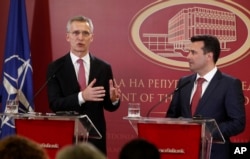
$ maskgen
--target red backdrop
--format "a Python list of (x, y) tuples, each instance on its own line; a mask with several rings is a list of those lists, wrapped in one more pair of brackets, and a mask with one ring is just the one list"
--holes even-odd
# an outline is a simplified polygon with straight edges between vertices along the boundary
[[(106, 113), (108, 131), (107, 135), (108, 143), (108, 154), (110, 159), (115, 159), (120, 150), (121, 146), (136, 135), (132, 128), (127, 121), (122, 119), (127, 113), (127, 104), (130, 102), (137, 102), (141, 103), (141, 115), (145, 116), (150, 107), (159, 101), (164, 94), (169, 93), (175, 88), (178, 79), (184, 75), (191, 74), (188, 70), (182, 69), (178, 66), (179, 62), (184, 60), (175, 59), (165, 64), (161, 57), (151, 58), (150, 50), (139, 45), (142, 40), (133, 35), (138, 34), (140, 38), (148, 35), (143, 33), (158, 34), (165, 34), (168, 30), (168, 23), (170, 19), (185, 7), (192, 8), (192, 4), (186, 2), (185, 0), (181, 3), (174, 1), (166, 1), (146, 0), (140, 1), (128, 0), (124, 1), (112, 0), (107, 0), (103, 1), (97, 0), (76, 0), (72, 1), (64, 0), (55, 0), (51, 1), (47, 0), (26, 0), (32, 59), (34, 80), (34, 92), (37, 92), (45, 82), (46, 71), (48, 63), (69, 52), (69, 46), (65, 39), (65, 33), (67, 20), (74, 15), (84, 15), (92, 18), (94, 25), (94, 41), (91, 47), (91, 53), (109, 62), (112, 66), (114, 75), (117, 82), (121, 86), (122, 92), (122, 99), (121, 108), (117, 111), (113, 113)], [(249, 36), (249, 23), (246, 24), (250, 17), (250, 2), (243, 0), (235, 0), (235, 2), (221, 2), (222, 8), (208, 0), (198, 7), (218, 10), (222, 10), (228, 12), (231, 10), (236, 17), (236, 28), (237, 39), (228, 46), (233, 50), (225, 53), (240, 52), (229, 58), (231, 60), (221, 65), (220, 69), (225, 72), (242, 79), (244, 92), (246, 99), (247, 121), (247, 127), (245, 131), (231, 140), (235, 142), (250, 142), (250, 134), (249, 119), (250, 115), (249, 104), (249, 97), (250, 77), (246, 69), (248, 68), (250, 59), (248, 55), (249, 47), (244, 44)], [(6, 29), (8, 16), (9, 0), (0, 0), (0, 15), (2, 15), (0, 21), (0, 72), (2, 72), (2, 59), (4, 50)], [(35, 110), (39, 112), (49, 112), (46, 90), (45, 87), (35, 98)], [(152, 116), (163, 116), (168, 107), (169, 101), (166, 101), (153, 111)]]

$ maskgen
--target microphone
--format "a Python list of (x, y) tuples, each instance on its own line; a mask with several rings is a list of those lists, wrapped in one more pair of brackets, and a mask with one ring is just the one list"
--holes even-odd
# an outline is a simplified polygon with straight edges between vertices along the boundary
[[(34, 103), (34, 101), (37, 95), (39, 95), (41, 91), (42, 91), (50, 80), (55, 77), (56, 74), (55, 73), (57, 72), (53, 73), (53, 75), (48, 78), (45, 82), (34, 95), (33, 99), (32, 99)], [(31, 107), (31, 105), (29, 104), (25, 113), (31, 114), (35, 115), (41, 115), (41, 113), (39, 114), (39, 112), (34, 112), (29, 110)]]
[[(35, 99), (46, 86), (50, 80), (56, 77), (56, 73), (61, 69), (64, 63), (63, 61), (60, 66), (58, 66), (56, 70), (54, 72), (45, 82), (38, 90), (38, 92), (37, 90), (33, 97), (33, 102)], [(34, 113), (29, 110), (31, 106), (30, 104), (27, 108), (26, 114), (27, 113)]]
[(184, 87), (192, 81), (189, 81), (191, 80), (187, 81), (178, 87), (174, 89), (175, 90), (171, 92), (171, 93), (166, 95), (165, 98), (164, 98), (157, 103), (151, 107), (146, 116), (146, 117), (150, 117), (149, 116), (152, 111), (153, 110), (159, 105), (172, 95), (174, 94)]
[(61, 69), (64, 63), (62, 63), (54, 72), (45, 82), (38, 90), (35, 94), (34, 96), (34, 100), (38, 94), (39, 95), (41, 91), (45, 88), (50, 80), (56, 77), (56, 73)]
[[(64, 63), (64, 62), (59, 66), (58, 66), (54, 72), (43, 84), (34, 95), (33, 100), (32, 98), (33, 103), (34, 101), (38, 94), (39, 95), (40, 94), (42, 90), (46, 87), (50, 80), (56, 77), (56, 73), (61, 69)], [(29, 107), (28, 105), (27, 109), (25, 113), (30, 113), (30, 110), (29, 110), (31, 106), (29, 103)]]
[(55, 72), (53, 75), (48, 78), (45, 82), (39, 89), (35, 94), (34, 97), (35, 99), (37, 95), (40, 94), (41, 91), (43, 90), (50, 80), (56, 76)]

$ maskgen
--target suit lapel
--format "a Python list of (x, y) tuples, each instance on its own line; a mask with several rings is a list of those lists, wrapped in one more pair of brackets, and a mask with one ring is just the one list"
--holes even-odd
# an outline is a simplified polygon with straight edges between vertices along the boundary
[(185, 114), (189, 117), (191, 117), (191, 110), (190, 101), (192, 90), (194, 86), (194, 82), (196, 78), (196, 75), (195, 74), (193, 75), (188, 79), (191, 81), (189, 85), (187, 85), (187, 87), (183, 89), (185, 97), (184, 96), (185, 100), (184, 103), (186, 104), (185, 108), (187, 108), (187, 114)]
[(96, 61), (95, 57), (90, 54), (89, 53), (90, 57), (90, 67), (89, 80), (89, 84), (95, 77), (95, 72), (97, 71), (94, 71), (98, 69), (96, 65), (96, 64), (95, 60)]
[(79, 87), (78, 81), (76, 75), (75, 71), (74, 66), (71, 59), (70, 54), (67, 54), (65, 57), (65, 63), (64, 68), (65, 76), (65, 80), (66, 78), (68, 83), (69, 81), (68, 85), (70, 82), (70, 85), (74, 88)]
[(201, 99), (197, 108), (197, 112), (200, 112), (202, 109), (206, 104), (206, 103), (209, 98), (209, 96), (213, 93), (215, 92), (213, 91), (217, 86), (221, 78), (221, 72), (218, 70), (212, 79), (204, 93)]

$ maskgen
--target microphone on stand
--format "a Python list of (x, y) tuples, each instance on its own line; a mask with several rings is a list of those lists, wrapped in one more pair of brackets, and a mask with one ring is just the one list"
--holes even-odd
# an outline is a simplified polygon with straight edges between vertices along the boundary
[(34, 97), (35, 99), (37, 95), (40, 94), (41, 91), (45, 88), (49, 81), (55, 77), (56, 76), (55, 72), (53, 75), (48, 78), (45, 82), (39, 89), (35, 94)]
[[(44, 84), (37, 90), (39, 91), (36, 91), (33, 97), (33, 102), (35, 99), (47, 85), (50, 80), (56, 77), (57, 72), (61, 69), (64, 63), (65, 62), (61, 63), (62, 64), (58, 67), (57, 68), (54, 72), (45, 82), (46, 83), (42, 83)], [(31, 106), (30, 104), (27, 109), (26, 113), (29, 113), (34, 114), (34, 112), (30, 112), (29, 110)], [(36, 111), (35, 113), (37, 113)]]
[(61, 69), (64, 63), (62, 63), (54, 72), (45, 82), (38, 90), (35, 94), (34, 96), (34, 100), (38, 94), (39, 95), (41, 91), (45, 88), (50, 80), (56, 77), (57, 72)]
[(192, 81), (189, 81), (191, 80), (187, 81), (175, 89), (173, 90), (175, 91), (173, 91), (169, 94), (166, 95), (165, 98), (164, 98), (150, 108), (150, 109), (147, 113), (146, 117), (150, 117), (149, 116), (152, 111), (153, 110), (159, 105), (162, 103), (168, 98), (172, 95), (173, 95)]

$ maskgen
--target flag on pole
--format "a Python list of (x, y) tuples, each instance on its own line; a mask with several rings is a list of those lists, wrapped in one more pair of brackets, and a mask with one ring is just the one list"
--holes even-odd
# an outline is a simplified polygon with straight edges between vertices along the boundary
[[(1, 113), (11, 113), (16, 109), (15, 105), (17, 105), (16, 113), (24, 113), (29, 112), (34, 110), (33, 97), (33, 87), (32, 72), (31, 57), (29, 39), (27, 20), (25, 0), (10, 0), (9, 14), (7, 32), (6, 36), (4, 57), (3, 66), (1, 86), (0, 91), (0, 95), (2, 99), (1, 104)], [(1, 118), (0, 137), (1, 138), (15, 133), (15, 124), (13, 119), (8, 116), (4, 116)]]

